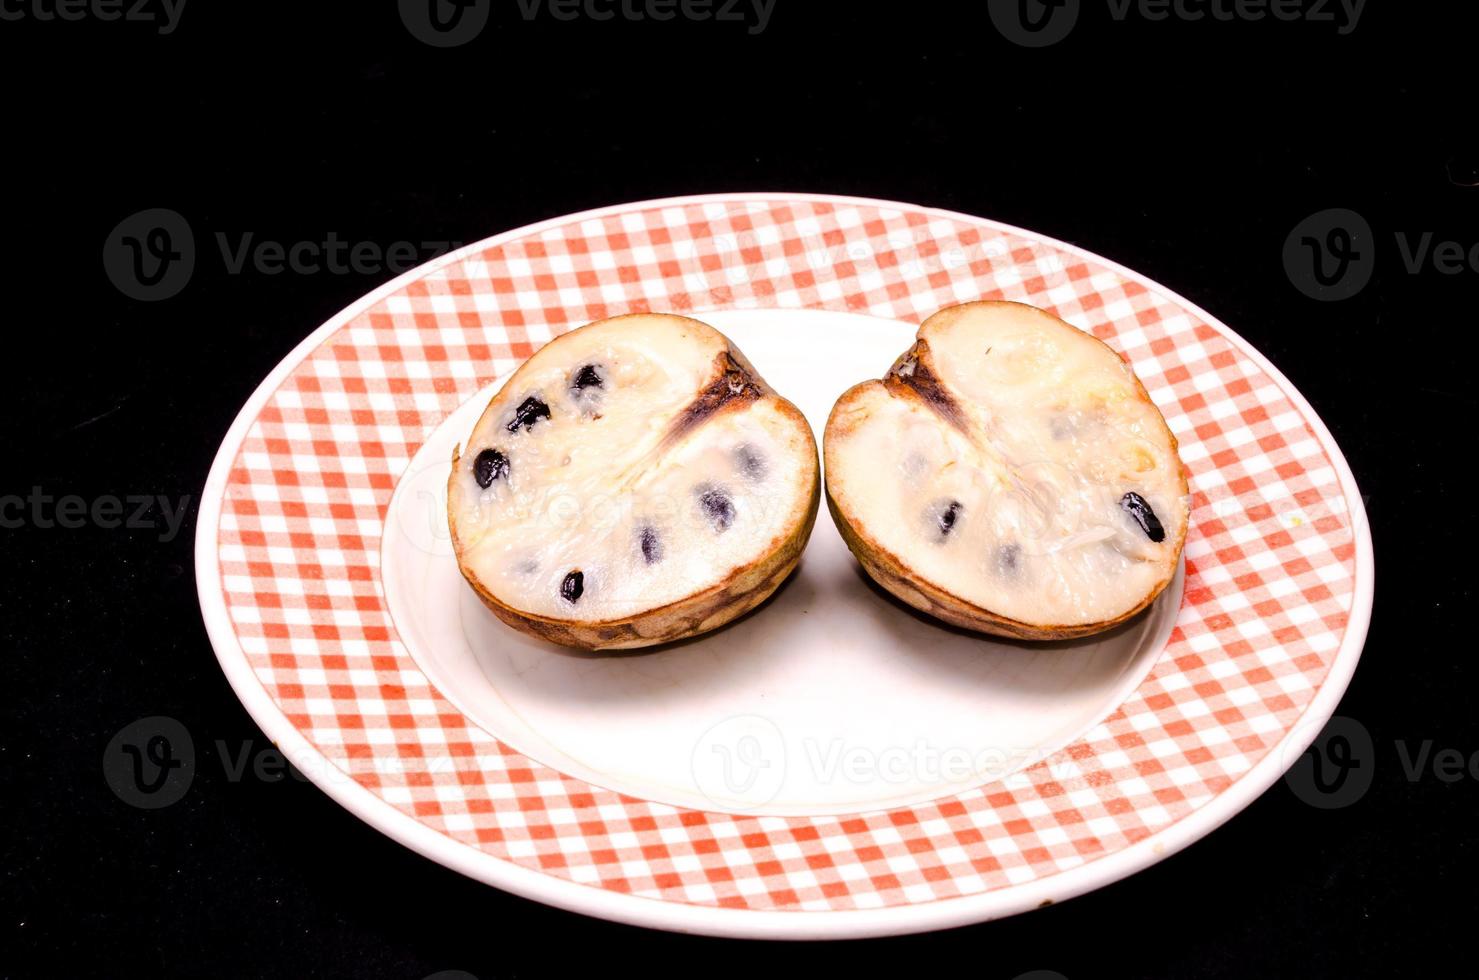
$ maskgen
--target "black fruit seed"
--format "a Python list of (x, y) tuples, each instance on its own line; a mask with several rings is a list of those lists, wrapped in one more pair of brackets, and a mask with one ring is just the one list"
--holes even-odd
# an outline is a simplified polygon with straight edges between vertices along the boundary
[(584, 583), (583, 571), (573, 570), (566, 575), (561, 584), (560, 591), (561, 598), (572, 604), (576, 603), (583, 593)]
[(1120, 506), (1131, 515), (1149, 539), (1153, 542), (1159, 543), (1165, 540), (1165, 531), (1157, 516), (1147, 502), (1138, 493), (1128, 492), (1120, 500)]
[(521, 426), (527, 431), (531, 429), (539, 419), (550, 419), (551, 413), (546, 403), (537, 396), (530, 396), (523, 401), (516, 410), (514, 419), (505, 426), (509, 432), (516, 432)]
[(647, 564), (654, 564), (662, 560), (663, 554), (661, 540), (656, 530), (650, 526), (645, 526), (640, 529), (639, 536), (639, 544), (642, 555)]
[(492, 482), (501, 478), (505, 479), (509, 476), (510, 468), (509, 460), (503, 453), (496, 449), (489, 448), (481, 451), (475, 459), (473, 468), (475, 479), (480, 487), (486, 489), (491, 486)]
[(948, 536), (956, 525), (963, 510), (963, 506), (958, 500), (949, 500), (936, 505), (934, 520), (942, 539)]
[(996, 551), (996, 563), (998, 571), (1004, 575), (1015, 575), (1019, 568), (1021, 552), (1020, 545), (1014, 544), (1000, 546)]
[(722, 533), (732, 525), (736, 515), (735, 506), (728, 492), (723, 488), (710, 485), (704, 485), (698, 488), (699, 502), (716, 532)]
[(737, 469), (747, 478), (753, 480), (760, 480), (766, 475), (767, 467), (764, 459), (755, 448), (747, 444), (743, 444), (734, 449), (733, 455)]
[(604, 387), (604, 380), (594, 365), (585, 365), (578, 370), (572, 378), (571, 385), (575, 390), (582, 390), (588, 387)]

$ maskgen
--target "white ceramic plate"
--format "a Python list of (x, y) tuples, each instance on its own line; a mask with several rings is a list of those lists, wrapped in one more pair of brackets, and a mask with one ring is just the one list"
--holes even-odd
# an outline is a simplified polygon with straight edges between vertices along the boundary
[[(1359, 656), (1371, 605), (1373, 566), (1364, 512), (1347, 466), (1315, 413), (1268, 363), (1209, 315), (1128, 271), (1065, 245), (979, 219), (887, 202), (787, 194), (693, 197), (607, 208), (499, 235), (404, 275), (324, 325), (279, 366), (246, 405), (224, 442), (203, 496), (196, 565), (203, 611), (222, 666), (252, 715), (302, 770), (363, 819), (437, 861), (510, 891), (589, 914), (663, 928), (738, 936), (816, 938), (909, 932), (983, 920), (1064, 899), (1124, 876), (1206, 833), (1255, 798), (1298, 756), (1332, 712)], [(1180, 439), (1194, 497), (1184, 568), (1147, 614), (1100, 638), (1035, 646), (983, 638), (934, 623), (894, 602), (862, 576), (824, 509), (799, 572), (761, 609), (710, 636), (634, 655), (591, 655), (550, 646), (501, 626), (463, 584), (448, 542), (444, 510), (447, 461), (503, 378), (543, 340), (592, 319), (640, 309), (683, 312), (718, 326), (819, 430), (843, 389), (884, 371), (936, 308), (975, 298), (1011, 298), (1047, 308), (1125, 352)]]

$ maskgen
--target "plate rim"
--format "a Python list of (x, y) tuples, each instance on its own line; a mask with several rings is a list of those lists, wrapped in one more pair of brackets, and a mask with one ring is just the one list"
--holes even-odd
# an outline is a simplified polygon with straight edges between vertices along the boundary
[[(1278, 368), (1218, 318), (1154, 280), (1076, 245), (991, 219), (935, 207), (857, 196), (776, 191), (696, 194), (626, 202), (556, 216), (485, 237), (407, 271), (363, 295), (321, 324), (285, 355), (252, 392), (225, 433), (201, 491), (194, 550), (197, 594), (208, 638), (230, 686), (255, 722), (290, 760), (319, 759), (329, 764), (298, 766), (316, 786), (358, 818), (404, 846), (448, 868), (515, 895), (569, 911), (638, 926), (721, 937), (806, 940), (860, 938), (915, 933), (989, 921), (1069, 899), (1123, 879), (1175, 853), (1221, 826), (1268, 790), (1316, 738), (1344, 695), (1365, 646), (1374, 598), (1374, 550), (1363, 499), (1345, 456), (1319, 414)], [(1091, 862), (1035, 880), (977, 894), (875, 909), (762, 910), (686, 904), (598, 888), (509, 862), (433, 830), (350, 778), (332, 778), (330, 762), (284, 714), (253, 671), (240, 645), (222, 594), (218, 558), (221, 508), (234, 459), (256, 417), (284, 380), (341, 326), (410, 283), (493, 246), (562, 225), (640, 209), (779, 200), (875, 207), (985, 225), (1057, 248), (1123, 276), (1199, 317), (1263, 370), (1302, 415), (1334, 467), (1349, 510), (1355, 559), (1349, 620), (1324, 681), (1287, 733), (1251, 768), (1205, 804), (1165, 828)]]

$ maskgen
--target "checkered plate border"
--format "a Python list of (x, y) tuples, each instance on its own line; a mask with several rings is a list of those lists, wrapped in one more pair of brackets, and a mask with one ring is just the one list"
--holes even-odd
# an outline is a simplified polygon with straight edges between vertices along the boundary
[[(982, 219), (903, 204), (816, 195), (745, 193), (638, 203), (548, 221), (467, 247), (391, 282), (313, 333), (263, 384), (228, 433), (204, 492), (196, 571), (208, 630), (228, 678), (260, 724), (318, 784), (367, 821), (438, 861), (522, 895), (607, 918), (726, 935), (813, 937), (907, 932), (990, 918), (1068, 897), (1130, 873), (1208, 832), (1268, 787), (1316, 734), (1346, 686), (1365, 637), (1374, 571), (1363, 507), (1344, 459), (1311, 408), (1263, 358), (1206, 313), (1134, 273), (1072, 247)], [(588, 321), (625, 312), (801, 307), (856, 312), (916, 323), (943, 306), (988, 297), (1040, 305), (1108, 342), (1129, 359), (1180, 441), (1194, 496), (1183, 604), (1169, 644), (1139, 688), (1083, 738), (1016, 777), (922, 804), (843, 816), (745, 816), (673, 807), (593, 786), (522, 755), (479, 728), (432, 688), (396, 635), (379, 580), (380, 533), (394, 487), (426, 435), (461, 403), (558, 334)]]

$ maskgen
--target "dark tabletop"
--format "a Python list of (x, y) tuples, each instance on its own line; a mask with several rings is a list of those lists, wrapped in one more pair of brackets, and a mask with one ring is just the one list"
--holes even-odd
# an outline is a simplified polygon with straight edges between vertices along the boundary
[[(4, 705), (0, 973), (19, 976), (128, 975), (423, 977), (447, 969), (482, 977), (647, 972), (938, 974), (1187, 977), (1423, 975), (1471, 944), (1479, 863), (1479, 735), (1473, 717), (1479, 662), (1466, 628), (1474, 593), (1475, 332), (1479, 293), (1479, 144), (1476, 140), (1473, 3), (1368, 3), (1352, 24), (1349, 0), (1286, 0), (1280, 21), (1255, 0), (1188, 0), (1170, 5), (1068, 0), (1031, 35), (1011, 2), (865, 4), (793, 0), (649, 8), (646, 0), (498, 2), (480, 31), (474, 4), (451, 48), (426, 24), (426, 3), (193, 3), (172, 13), (163, 0), (85, 1), (58, 14), (56, 0), (0, 0), (0, 81), (3, 85), (5, 338), (0, 495), (25, 498), (0, 529), (0, 631)], [(314, 327), (395, 273), (385, 262), (347, 271), (279, 272), (231, 257), (242, 241), (407, 243), (425, 251), (595, 206), (692, 192), (786, 189), (879, 197), (979, 214), (1071, 242), (1136, 269), (1211, 311), (1264, 352), (1309, 399), (1341, 444), (1367, 500), (1379, 562), (1376, 608), (1364, 658), (1339, 712), (1370, 789), (1335, 803), (1282, 781), (1208, 839), (1129, 879), (1047, 910), (940, 934), (840, 944), (764, 944), (675, 936), (582, 918), (500, 893), (417, 856), (351, 816), (311, 784), (228, 769), (271, 748), (222, 677), (200, 622), (191, 557), (195, 505), (215, 450), (240, 406), (267, 372)], [(152, 715), (177, 719), (198, 749), (195, 782), (172, 806), (132, 807), (105, 780), (104, 751), (118, 732)], [(103, 245), (119, 222), (154, 207), (178, 211), (195, 234), (194, 273), (151, 300), (111, 282)], [(1288, 239), (1329, 245), (1325, 285)], [(85, 519), (55, 510), (63, 496), (86, 501)]]

